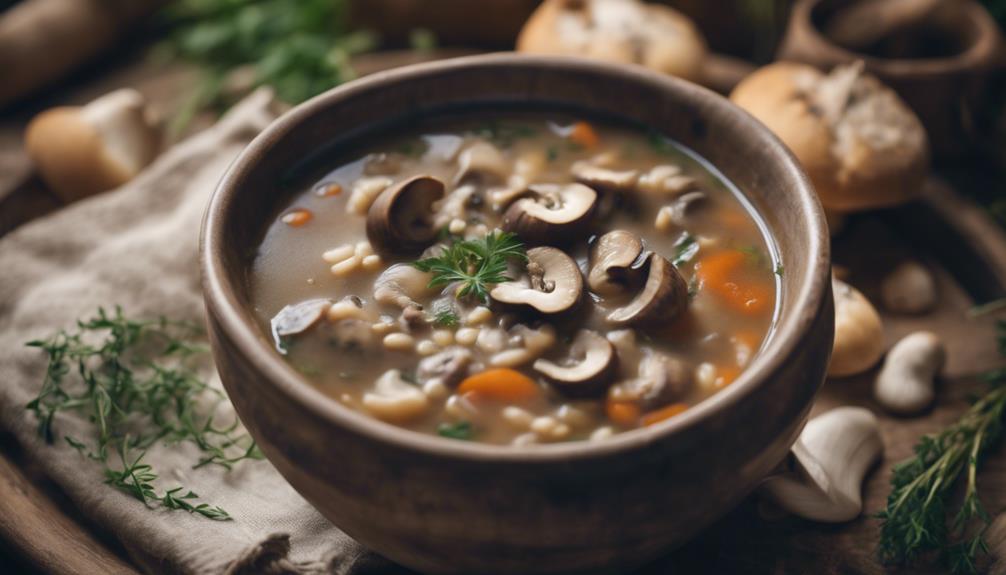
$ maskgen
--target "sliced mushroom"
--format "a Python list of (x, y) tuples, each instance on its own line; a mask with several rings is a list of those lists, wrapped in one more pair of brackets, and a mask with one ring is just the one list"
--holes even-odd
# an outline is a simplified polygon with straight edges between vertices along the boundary
[(637, 286), (642, 282), (643, 272), (636, 263), (643, 251), (643, 245), (639, 237), (629, 231), (615, 230), (602, 235), (591, 247), (589, 260), (590, 264), (587, 279), (590, 289), (595, 293), (602, 296), (613, 296)]
[(440, 229), (450, 224), (452, 220), (459, 219), (465, 222), (468, 218), (468, 209), (471, 204), (472, 200), (478, 193), (477, 189), (474, 185), (466, 184), (457, 187), (445, 197), (436, 211), (433, 224), (436, 229)]
[(671, 230), (673, 226), (686, 227), (688, 223), (688, 217), (708, 201), (708, 196), (702, 191), (695, 190), (683, 194), (679, 196), (671, 203), (660, 208), (655, 220), (655, 227), (660, 231), (667, 231)]
[(665, 194), (674, 195), (689, 191), (697, 184), (695, 179), (683, 174), (681, 168), (676, 165), (660, 165), (653, 168), (638, 179), (638, 188), (645, 192), (655, 194)]
[(638, 365), (637, 377), (618, 383), (609, 389), (609, 395), (613, 400), (635, 402), (645, 410), (656, 409), (679, 399), (692, 384), (692, 369), (686, 362), (679, 358), (655, 352), (646, 353)]
[(507, 331), (509, 344), (519, 346), (497, 352), (490, 357), (489, 364), (494, 367), (516, 367), (527, 363), (539, 357), (544, 353), (555, 343), (556, 337), (555, 329), (550, 324), (544, 324), (537, 328), (531, 328), (523, 324), (516, 324)]
[(616, 192), (628, 192), (633, 190), (639, 178), (639, 172), (635, 170), (614, 170), (599, 166), (591, 162), (579, 161), (573, 164), (570, 170), (576, 180), (595, 189)]
[(685, 310), (688, 304), (688, 288), (686, 283), (673, 265), (659, 254), (651, 253), (648, 259), (648, 273), (646, 282), (640, 292), (626, 305), (612, 310), (606, 317), (608, 322), (617, 326), (669, 324)]
[(497, 147), (488, 141), (478, 140), (463, 150), (458, 158), (459, 169), (454, 181), (458, 184), (474, 176), (478, 176), (483, 184), (498, 183), (506, 182), (511, 171), (510, 164)]
[(539, 373), (560, 392), (571, 397), (597, 396), (603, 394), (617, 372), (618, 359), (613, 344), (596, 332), (584, 329), (577, 333), (569, 349), (569, 355), (561, 364), (540, 358), (534, 362), (533, 367)]
[(544, 314), (555, 314), (570, 311), (580, 302), (583, 291), (583, 280), (579, 269), (575, 261), (558, 249), (549, 247), (537, 247), (527, 251), (528, 261), (524, 275), (517, 280), (498, 284), (490, 291), (490, 298), (504, 304), (529, 306)]
[(443, 351), (425, 358), (419, 362), (416, 373), (418, 381), (424, 386), (434, 380), (438, 381), (445, 386), (453, 388), (467, 375), (468, 369), (473, 359), (471, 351), (461, 347), (452, 347)]
[(281, 309), (271, 320), (271, 329), (278, 352), (286, 354), (284, 338), (300, 334), (314, 326), (325, 314), (332, 304), (331, 300), (325, 299), (313, 299), (288, 305)]
[(421, 414), (426, 410), (428, 403), (427, 397), (421, 390), (404, 379), (399, 369), (393, 369), (384, 373), (376, 382), (374, 391), (365, 393), (362, 399), (362, 403), (365, 409), (377, 418), (392, 422), (401, 422), (413, 419)]
[(524, 242), (533, 245), (561, 243), (584, 235), (596, 208), (598, 197), (597, 193), (590, 187), (577, 183), (563, 185), (553, 184), (534, 185), (529, 188), (530, 195), (516, 200), (507, 209), (503, 217), (503, 228), (518, 235)]
[(437, 232), (433, 224), (433, 203), (443, 197), (445, 188), (443, 182), (433, 177), (420, 175), (403, 181), (384, 190), (371, 205), (367, 214), (366, 233), (371, 244), (378, 253), (409, 255), (418, 253), (435, 241)]
[(429, 273), (421, 271), (409, 264), (399, 263), (388, 268), (374, 281), (374, 300), (381, 304), (398, 306), (403, 309), (410, 307), (421, 306), (416, 301), (428, 295), (434, 292), (428, 285), (431, 277)]

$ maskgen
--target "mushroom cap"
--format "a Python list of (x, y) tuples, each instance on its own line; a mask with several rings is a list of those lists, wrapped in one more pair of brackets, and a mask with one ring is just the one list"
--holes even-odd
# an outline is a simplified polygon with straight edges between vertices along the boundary
[(159, 127), (148, 117), (145, 99), (136, 90), (124, 89), (109, 93), (82, 107), (58, 107), (42, 112), (29, 123), (25, 136), (26, 150), (47, 186), (65, 201), (70, 202), (120, 186), (131, 179), (155, 158), (160, 149), (161, 133)]
[(436, 240), (437, 232), (432, 223), (434, 215), (432, 207), (433, 203), (443, 197), (445, 189), (444, 183), (433, 176), (419, 175), (403, 181), (384, 190), (371, 205), (367, 213), (366, 230), (368, 239), (376, 252), (387, 255), (415, 255)]
[(853, 375), (867, 370), (876, 364), (885, 352), (883, 325), (880, 316), (872, 304), (860, 291), (848, 284), (837, 279), (833, 279), (836, 318), (835, 325), (835, 336), (832, 355), (828, 368), (828, 375), (838, 377)]
[(565, 396), (580, 397), (602, 395), (617, 373), (618, 359), (614, 346), (603, 336), (592, 330), (581, 329), (575, 336), (569, 349), (570, 363), (559, 364), (546, 359), (537, 359), (532, 367)]
[(617, 326), (668, 324), (674, 320), (688, 307), (688, 289), (687, 284), (671, 263), (659, 254), (651, 253), (648, 258), (649, 269), (646, 282), (640, 292), (629, 302), (625, 305), (610, 311), (606, 317), (607, 321)]
[(811, 66), (792, 63), (775, 63), (758, 70), (743, 80), (731, 94), (731, 100), (761, 121), (785, 143), (799, 160), (810, 178), (824, 206), (830, 210), (846, 212), (896, 205), (915, 198), (928, 171), (929, 147), (925, 132), (920, 121), (899, 96), (873, 76), (862, 74), (857, 66), (835, 68), (830, 74), (823, 74)]
[(325, 314), (332, 304), (331, 300), (323, 298), (317, 298), (286, 305), (271, 319), (271, 330), (278, 350), (282, 353), (286, 353), (282, 343), (283, 338), (303, 333), (315, 325)]
[(638, 266), (634, 266), (643, 251), (643, 243), (636, 234), (623, 230), (614, 230), (603, 235), (591, 246), (589, 259), (590, 263), (587, 279), (591, 291), (602, 296), (610, 296), (622, 293), (641, 282), (643, 272)]
[(595, 189), (616, 192), (629, 192), (634, 190), (640, 175), (638, 170), (614, 170), (581, 160), (576, 162), (571, 166), (570, 171), (577, 181)]
[(470, 175), (477, 174), (488, 177), (485, 183), (500, 182), (505, 182), (510, 174), (511, 166), (509, 162), (495, 145), (485, 140), (477, 140), (463, 150), (458, 157), (459, 169), (455, 177), (455, 184), (460, 183)]
[(537, 247), (527, 251), (528, 262), (524, 276), (520, 279), (496, 285), (490, 292), (490, 297), (497, 302), (514, 305), (524, 305), (546, 314), (556, 314), (570, 311), (580, 302), (583, 291), (583, 281), (579, 268), (574, 260), (560, 250), (552, 247)]
[(597, 206), (598, 194), (590, 187), (577, 183), (560, 185), (554, 184), (543, 184), (529, 187), (530, 195), (522, 197), (511, 203), (504, 214), (502, 224), (504, 230), (515, 233), (527, 244), (533, 245), (562, 243), (584, 235)]

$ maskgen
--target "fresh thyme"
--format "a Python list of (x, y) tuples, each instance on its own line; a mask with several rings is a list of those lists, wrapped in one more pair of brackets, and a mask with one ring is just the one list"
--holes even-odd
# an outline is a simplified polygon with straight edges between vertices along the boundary
[[(218, 428), (212, 415), (215, 406), (227, 399), (198, 376), (196, 370), (207, 358), (200, 327), (186, 322), (127, 319), (118, 307), (112, 315), (99, 308), (97, 316), (77, 323), (77, 330), (59, 332), (47, 339), (31, 341), (27, 345), (41, 349), (49, 358), (40, 394), (25, 407), (36, 415), (39, 435), (49, 443), (56, 441), (55, 418), (61, 412), (80, 412), (94, 424), (94, 436), (85, 440), (64, 435), (64, 440), (83, 455), (103, 463), (106, 482), (151, 506), (158, 503), (165, 508), (183, 510), (216, 520), (227, 520), (231, 517), (221, 508), (194, 502), (198, 495), (181, 487), (158, 493), (153, 485), (159, 476), (143, 459), (147, 449), (160, 440), (168, 444), (192, 442), (202, 453), (193, 468), (216, 464), (228, 469), (241, 460), (262, 458), (253, 440), (238, 429), (238, 422)], [(120, 467), (115, 464), (109, 452), (116, 453)]]
[(441, 287), (457, 282), (458, 286), (454, 297), (461, 298), (471, 294), (483, 302), (487, 302), (490, 286), (510, 280), (506, 274), (508, 261), (515, 260), (522, 263), (528, 261), (524, 246), (514, 234), (496, 231), (488, 234), (484, 238), (472, 240), (456, 240), (444, 250), (441, 255), (417, 261), (413, 264), (417, 269), (433, 274), (429, 287)]
[[(992, 390), (975, 402), (957, 422), (937, 433), (924, 436), (915, 447), (915, 456), (894, 466), (891, 482), (892, 488), (885, 509), (877, 515), (882, 521), (879, 555), (885, 563), (896, 564), (910, 563), (925, 553), (935, 551), (954, 573), (977, 573), (979, 557), (989, 552), (984, 536), (991, 519), (979, 499), (977, 488), (977, 472), (983, 456), (1001, 438), (1003, 414), (1006, 409), (1006, 370), (995, 370), (985, 375)], [(964, 499), (948, 524), (951, 497), (962, 473), (965, 478)], [(997, 326), (1000, 354), (1006, 356), (1006, 322), (1000, 321)]]
[(460, 323), (460, 319), (456, 312), (450, 309), (437, 310), (433, 317), (433, 323), (437, 326), (450, 328), (457, 327)]

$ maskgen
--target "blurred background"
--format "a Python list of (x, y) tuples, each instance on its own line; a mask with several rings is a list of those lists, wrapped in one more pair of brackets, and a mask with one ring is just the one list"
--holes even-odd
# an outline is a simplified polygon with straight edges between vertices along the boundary
[[(514, 49), (517, 36), (541, 0), (0, 0), (0, 179), (0, 236), (29, 216), (52, 210), (61, 200), (43, 192), (13, 193), (39, 183), (23, 145), (25, 125), (40, 111), (58, 105), (81, 105), (120, 87), (138, 89), (162, 128), (162, 149), (211, 123), (229, 106), (260, 85), (272, 86), (282, 101), (292, 105), (357, 76), (411, 62), (478, 52)], [(693, 21), (711, 52), (699, 82), (726, 94), (747, 72), (776, 58), (797, 0), (663, 0)], [(1006, 203), (1000, 183), (1006, 159), (1006, 95), (1000, 65), (982, 85), (981, 109), (967, 109), (967, 142), (956, 136), (936, 142), (938, 168), (970, 179), (963, 188), (980, 197), (1001, 222), (1006, 223)], [(923, 57), (943, 42), (940, 38), (916, 34), (910, 41), (898, 35), (860, 50), (868, 55)], [(826, 3), (827, 13), (872, 2), (925, 4), (928, 0), (844, 0)], [(1006, 23), (1006, 0), (973, 0), (982, 4), (1001, 29)]]

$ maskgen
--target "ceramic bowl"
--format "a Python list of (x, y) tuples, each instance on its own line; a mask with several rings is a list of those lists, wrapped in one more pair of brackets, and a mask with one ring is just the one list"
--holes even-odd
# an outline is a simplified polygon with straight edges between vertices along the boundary
[[(279, 471), (309, 501), (346, 533), (392, 560), (426, 573), (507, 574), (614, 572), (640, 565), (680, 544), (735, 506), (785, 457), (804, 422), (830, 357), (834, 320), (826, 223), (809, 182), (785, 147), (758, 122), (720, 96), (695, 85), (633, 67), (618, 67), (579, 59), (502, 54), (457, 59), (376, 74), (338, 87), (291, 110), (258, 136), (233, 163), (214, 194), (205, 219), (201, 251), (204, 290), (213, 349), (222, 380), (244, 424)], [(491, 116), (503, 109), (553, 110), (632, 121), (661, 132), (697, 152), (733, 181), (761, 214), (784, 264), (777, 322), (763, 350), (731, 386), (676, 418), (603, 441), (521, 447), (493, 446), (414, 433), (354, 412), (318, 391), (279, 356), (253, 316), (247, 285), (248, 254), (255, 251), (267, 223), (282, 206), (304, 166), (332, 149), (351, 149), (356, 141), (421, 117), (462, 110)]]

